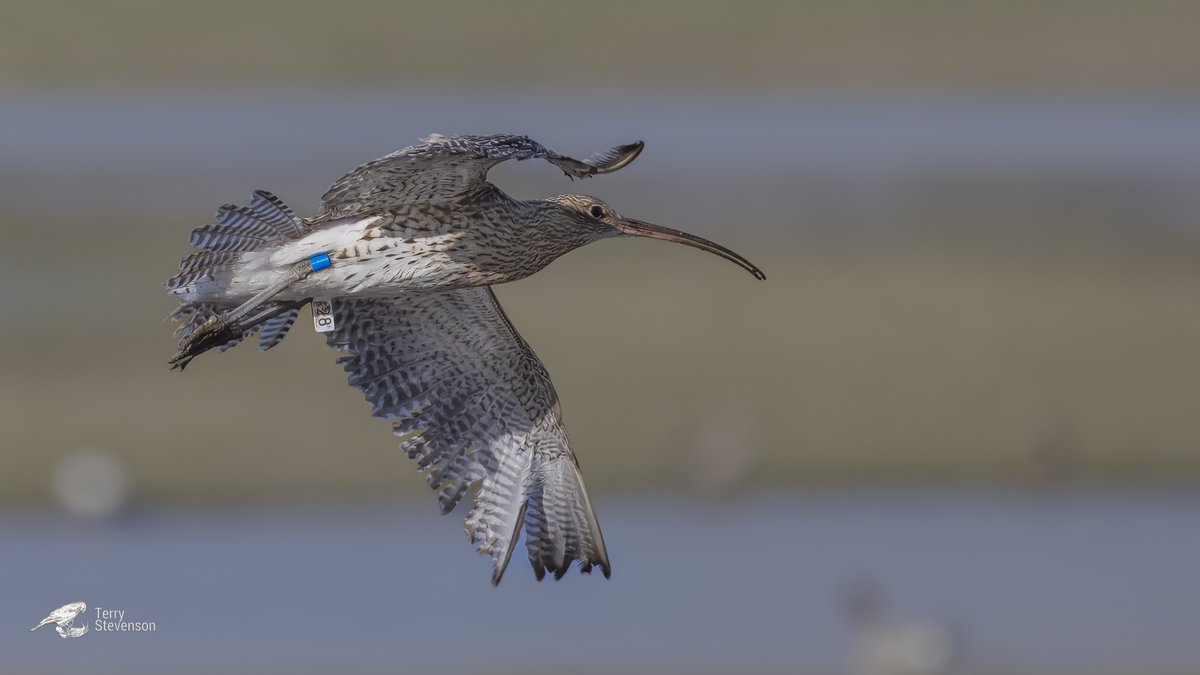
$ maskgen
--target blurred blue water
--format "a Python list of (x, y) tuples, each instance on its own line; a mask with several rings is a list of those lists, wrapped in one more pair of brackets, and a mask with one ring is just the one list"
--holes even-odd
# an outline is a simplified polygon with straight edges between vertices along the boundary
[[(562, 581), (537, 584), (519, 552), (500, 588), (489, 586), (486, 561), (472, 556), (456, 517), (441, 519), (428, 503), (139, 512), (114, 524), (86, 525), (39, 513), (0, 514), (2, 601), (0, 647), (6, 672), (159, 673), (188, 672), (794, 672), (804, 669), (837, 670), (848, 636), (839, 601), (846, 582), (869, 576), (889, 590), (898, 609), (949, 620), (966, 637), (968, 670), (1006, 668), (1013, 672), (1149, 672), (1156, 666), (1182, 672), (1200, 667), (1200, 584), (1200, 499), (1195, 494), (1139, 492), (995, 493), (844, 491), (775, 496), (732, 501), (596, 497), (615, 569), (611, 581), (572, 574)], [(71, 641), (27, 629), (53, 607), (72, 600), (128, 611), (129, 617), (157, 621), (155, 633), (92, 634)]]
[[(1011, 219), (1017, 222), (1043, 206), (1052, 185), (1072, 208), (1095, 202), (1084, 217), (1127, 212), (1130, 225), (1193, 229), (1200, 215), (1200, 99), (1191, 94), (956, 94), (808, 92), (802, 95), (776, 95), (737, 90), (685, 91), (611, 90), (574, 91), (423, 88), (416, 90), (69, 92), (9, 91), (0, 106), (0, 199), (8, 210), (51, 218), (143, 218), (171, 213), (192, 222), (194, 207), (207, 215), (213, 204), (239, 199), (255, 187), (274, 189), (304, 211), (311, 210), (324, 189), (344, 171), (431, 133), (524, 132), (563, 152), (580, 154), (641, 137), (648, 149), (632, 170), (585, 185), (635, 212), (652, 211), (668, 199), (673, 217), (736, 223), (740, 226), (788, 228), (806, 218), (825, 216), (873, 225), (928, 214), (925, 202), (949, 203), (967, 196), (972, 211), (1011, 211), (1015, 202), (1027, 206)], [(501, 184), (530, 196), (571, 189), (550, 167), (535, 169), (501, 168)]]

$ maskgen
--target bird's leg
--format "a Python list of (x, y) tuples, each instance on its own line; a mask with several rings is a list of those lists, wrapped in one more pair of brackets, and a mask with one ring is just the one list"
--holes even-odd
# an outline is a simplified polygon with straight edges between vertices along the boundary
[(305, 301), (283, 303), (273, 303), (250, 315), (244, 314), (235, 323), (216, 315), (209, 317), (207, 321), (190, 334), (176, 356), (169, 360), (172, 369), (183, 370), (193, 358), (210, 349), (227, 344), (243, 336), (248, 329), (287, 310), (302, 306)]
[(173, 369), (183, 370), (190, 361), (201, 353), (215, 347), (219, 347), (244, 335), (246, 329), (241, 326), (253, 327), (286, 311), (301, 307), (310, 300), (281, 303), (273, 303), (254, 314), (241, 320), (235, 325), (231, 325), (217, 316), (212, 316), (188, 338), (180, 352), (169, 361)]
[(188, 337), (182, 346), (179, 353), (169, 361), (173, 369), (183, 369), (196, 356), (214, 347), (218, 347), (243, 336), (246, 330), (271, 317), (304, 303), (288, 303), (280, 307), (274, 306), (255, 313), (262, 305), (295, 283), (306, 278), (311, 273), (329, 266), (328, 255), (322, 254), (292, 265), (280, 278), (241, 305), (221, 316), (214, 315)]

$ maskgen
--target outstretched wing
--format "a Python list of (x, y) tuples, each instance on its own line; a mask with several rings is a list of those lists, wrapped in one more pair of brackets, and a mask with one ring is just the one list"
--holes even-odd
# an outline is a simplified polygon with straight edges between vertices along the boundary
[(318, 221), (351, 216), (400, 204), (444, 202), (482, 187), (488, 171), (496, 164), (511, 159), (542, 158), (557, 166), (573, 178), (611, 172), (621, 168), (633, 161), (644, 147), (641, 142), (616, 147), (583, 160), (560, 155), (523, 135), (453, 136), (432, 135), (421, 144), (408, 147), (363, 165), (338, 180), (322, 198), (324, 211), (314, 220)]
[(493, 583), (499, 583), (524, 526), (528, 553), (538, 579), (548, 571), (559, 579), (576, 559), (584, 573), (598, 565), (607, 578), (611, 571), (601, 533), (564, 431), (557, 395), (542, 364), (507, 319), (489, 287), (475, 287), (375, 299), (335, 299), (336, 330), (328, 335), (330, 345), (349, 353), (339, 359), (353, 386), (363, 391), (376, 416), (391, 421), (402, 448), (427, 474), (427, 483), (436, 490), (444, 514), (450, 512), (472, 487), (477, 487), (473, 507), (466, 520), (466, 532), (481, 554), (489, 554), (493, 561)]

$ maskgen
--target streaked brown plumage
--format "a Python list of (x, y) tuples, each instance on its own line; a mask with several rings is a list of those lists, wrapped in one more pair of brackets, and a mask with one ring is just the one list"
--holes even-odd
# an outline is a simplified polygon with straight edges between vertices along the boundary
[(523, 529), (529, 557), (539, 580), (547, 571), (559, 579), (576, 560), (585, 573), (598, 566), (607, 577), (611, 569), (602, 536), (564, 431), (558, 397), (543, 366), (504, 314), (489, 286), (530, 276), (566, 252), (602, 238), (625, 235), (651, 237), (688, 244), (730, 259), (762, 279), (762, 272), (735, 253), (698, 237), (621, 216), (598, 198), (566, 194), (545, 200), (516, 201), (485, 180), (489, 168), (506, 159), (543, 158), (577, 179), (623, 168), (641, 153), (642, 143), (617, 147), (582, 161), (556, 154), (523, 135), (435, 137), (359, 167), (336, 182), (324, 196), (322, 212), (303, 220), (271, 194), (257, 191), (249, 207), (225, 206), (218, 213), (218, 223), (195, 229), (190, 242), (202, 251), (187, 257), (165, 287), (180, 300), (180, 352), (171, 363), (181, 369), (197, 355), (214, 347), (227, 348), (261, 327), (260, 349), (268, 349), (282, 341), (303, 305), (315, 298), (332, 298), (337, 328), (326, 339), (345, 354), (340, 360), (352, 385), (363, 391), (376, 416), (390, 421), (406, 453), (418, 462), (446, 513), (477, 487), (465, 529), (474, 544), (493, 559), (493, 583), (499, 582)]

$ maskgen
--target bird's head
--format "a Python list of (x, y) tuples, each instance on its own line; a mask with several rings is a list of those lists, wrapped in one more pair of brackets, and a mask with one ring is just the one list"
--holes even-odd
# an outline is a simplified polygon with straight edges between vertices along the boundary
[(688, 245), (717, 255), (737, 264), (759, 279), (766, 279), (765, 274), (742, 256), (716, 243), (691, 234), (623, 216), (605, 202), (597, 198), (585, 195), (567, 194), (545, 200), (558, 206), (564, 214), (577, 226), (601, 236), (633, 236), (653, 238)]

